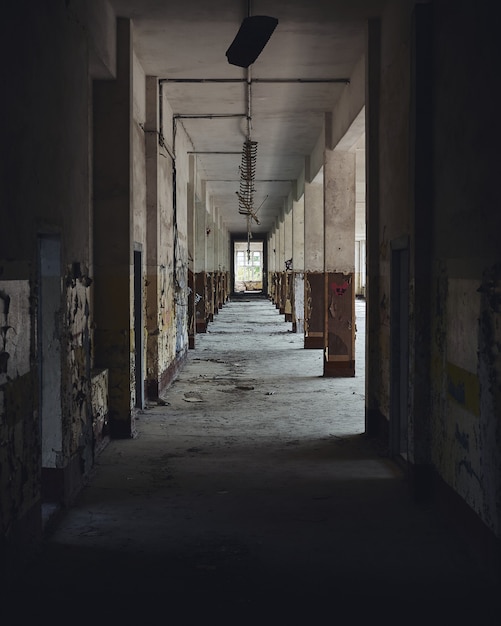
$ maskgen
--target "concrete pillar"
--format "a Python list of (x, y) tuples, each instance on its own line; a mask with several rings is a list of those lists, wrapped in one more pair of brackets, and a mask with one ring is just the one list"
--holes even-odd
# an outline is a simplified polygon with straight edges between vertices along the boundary
[(292, 202), (290, 202), (290, 210), (284, 210), (284, 269), (284, 293), (283, 297), (284, 303), (284, 307), (285, 321), (292, 322), (293, 312), (293, 276), (292, 272), (293, 260), (293, 227)]
[(275, 284), (274, 293), (274, 302), (277, 309), (281, 308), (280, 307), (280, 286), (281, 256), (280, 251), (281, 243), (280, 216), (275, 218), (275, 252), (274, 257), (275, 267), (274, 280)]
[(285, 269), (285, 263), (286, 255), (285, 257), (286, 247), (286, 236), (285, 217), (285, 213), (283, 207), (280, 216), (279, 233), (280, 237), (279, 248), (279, 269), (282, 273)]
[(380, 121), (380, 85), (381, 63), (381, 25), (377, 18), (368, 21), (367, 36), (366, 104), (365, 108), (366, 118), (366, 160), (367, 182), (366, 211), (367, 251), (366, 324), (366, 383), (365, 396), (366, 400), (365, 431), (370, 436), (389, 436), (387, 421), (379, 406), (379, 391), (382, 387), (381, 348), (380, 334), (381, 322), (380, 302), (382, 296), (380, 284), (380, 259), (379, 255), (380, 207), (379, 203), (380, 187), (379, 181), (380, 175), (379, 157), (380, 147), (379, 127)]
[(189, 349), (194, 349), (196, 332), (195, 325), (195, 276), (196, 236), (195, 232), (196, 226), (196, 160), (194, 155), (189, 155), (189, 178), (187, 194), (187, 235), (188, 257), (188, 335)]
[(207, 303), (208, 307), (209, 321), (212, 322), (214, 318), (215, 306), (214, 308), (215, 280), (215, 253), (216, 225), (215, 212), (217, 211), (213, 206), (211, 201), (210, 211), (208, 212), (207, 221), (206, 237), (207, 241), (206, 265), (207, 295)]
[[(133, 335), (133, 316), (130, 311), (133, 298), (133, 249), (131, 227), (133, 223), (132, 208), (131, 151), (132, 119), (132, 26), (130, 20), (119, 18), (117, 22), (117, 79), (112, 81), (94, 81), (93, 107), (94, 139), (93, 143), (94, 253), (94, 316), (96, 327), (94, 334), (96, 368), (107, 368), (109, 373), (109, 424), (111, 437), (131, 437), (135, 431), (131, 399), (133, 392), (131, 383), (134, 354)], [(110, 232), (114, 236), (110, 242)]]
[(324, 363), (324, 377), (355, 376), (355, 292), (354, 288), (355, 238), (355, 189), (356, 171), (355, 151), (326, 150), (324, 160), (324, 243), (325, 302)]
[(268, 235), (267, 242), (267, 255), (268, 261), (267, 265), (268, 273), (268, 283), (267, 288), (268, 296), (271, 301), (274, 301), (274, 289), (275, 259), (275, 233), (273, 229)]
[(221, 298), (222, 277), (221, 266), (222, 268), (221, 257), (222, 252), (221, 249), (221, 217), (218, 211), (217, 216), (217, 221), (215, 225), (215, 239), (214, 243), (215, 249), (215, 255), (214, 268), (216, 284), (215, 313), (218, 313), (222, 305)]
[(229, 293), (230, 268), (229, 259), (229, 238), (227, 229), (224, 222), (221, 219), (221, 238), (220, 242), (221, 252), (221, 267), (223, 286), (223, 296), (222, 303), (224, 304), (228, 301)]
[(219, 311), (223, 304), (223, 258), (222, 260), (223, 252), (223, 243), (222, 222), (222, 218), (218, 210), (215, 238), (215, 270), (217, 274), (217, 290), (216, 307), (215, 312)]
[(279, 245), (278, 262), (279, 284), (279, 305), (278, 307), (281, 314), (285, 314), (284, 284), (285, 280), (285, 218), (284, 209), (283, 206), (279, 218)]
[[(407, 447), (413, 491), (417, 499), (430, 497), (433, 470), (429, 443), (432, 429), (431, 421), (434, 387), (433, 372), (430, 366), (430, 351), (433, 359), (433, 318), (435, 314), (433, 292), (430, 288), (430, 279), (433, 274), (434, 255), (430, 252), (435, 244), (434, 231), (430, 226), (434, 219), (434, 175), (432, 155), (435, 149), (433, 138), (434, 111), (429, 96), (433, 86), (433, 54), (428, 45), (433, 31), (433, 7), (424, 4), (416, 6), (412, 25), (414, 42), (411, 81), (411, 192), (410, 211), (412, 221), (410, 251), (410, 273), (414, 280), (414, 292), (410, 303), (411, 311), (409, 327), (409, 414), (403, 409), (397, 412), (398, 398), (392, 397), (391, 450), (394, 454), (398, 448), (398, 439), (402, 440), (407, 433)], [(392, 370), (397, 369), (399, 345), (395, 345), (392, 337), (392, 351), (398, 350), (394, 356)], [(398, 395), (403, 396), (406, 390), (400, 389)], [(399, 412), (399, 424), (394, 423)], [(499, 436), (496, 444), (499, 451)]]
[(324, 210), (323, 189), (323, 182), (320, 175), (313, 183), (305, 182), (304, 201), (304, 268), (305, 272), (304, 287), (305, 310), (304, 317), (304, 349), (323, 349), (324, 345), (323, 339), (324, 329), (324, 257), (323, 214)]
[(293, 287), (294, 298), (292, 323), (293, 323), (293, 332), (304, 333), (304, 229), (304, 194), (299, 200), (293, 202), (292, 215), (293, 224), (292, 228), (293, 234), (292, 254), (293, 262), (293, 278), (294, 282)]
[(146, 379), (148, 400), (158, 400), (160, 374), (159, 351), (159, 289), (160, 247), (159, 243), (160, 235), (160, 217), (158, 191), (159, 165), (158, 138), (159, 103), (158, 84), (158, 77), (146, 76), (146, 109), (145, 132), (146, 174), (146, 195), (147, 213), (146, 236), (146, 308), (147, 312), (146, 321), (147, 339), (146, 362)]
[(206, 291), (206, 266), (207, 244), (207, 237), (206, 232), (208, 219), (205, 202), (206, 202), (205, 183), (202, 181), (202, 199), (196, 204), (195, 217), (195, 257), (194, 261), (195, 281), (195, 333), (206, 332), (207, 328)]
[(274, 302), (277, 309), (280, 305), (280, 261), (280, 218), (276, 216), (275, 221), (275, 230), (274, 228), (275, 236), (274, 261), (275, 270), (274, 273)]
[(365, 148), (365, 133), (356, 145), (356, 198), (355, 223), (355, 295), (361, 297), (365, 297), (366, 279), (366, 171)]

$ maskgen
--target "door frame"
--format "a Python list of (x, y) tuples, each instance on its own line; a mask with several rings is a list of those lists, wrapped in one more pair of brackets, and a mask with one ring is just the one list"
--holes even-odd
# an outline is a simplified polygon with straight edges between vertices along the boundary
[(390, 438), (389, 446), (392, 457), (408, 460), (409, 405), (409, 334), (410, 330), (409, 317), (409, 285), (410, 267), (409, 236), (403, 236), (391, 241), (390, 316)]
[(145, 377), (144, 356), (144, 300), (143, 277), (143, 253), (142, 244), (134, 243), (133, 257), (134, 307), (134, 343), (135, 365), (135, 407), (142, 410), (145, 406), (145, 398), (144, 381)]

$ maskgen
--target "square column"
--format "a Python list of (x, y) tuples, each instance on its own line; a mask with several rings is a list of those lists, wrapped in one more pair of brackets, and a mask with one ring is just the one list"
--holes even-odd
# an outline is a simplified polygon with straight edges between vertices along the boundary
[(161, 330), (160, 294), (160, 284), (161, 248), (160, 244), (161, 232), (159, 202), (159, 185), (160, 169), (158, 145), (159, 95), (157, 76), (146, 76), (146, 110), (145, 133), (146, 171), (146, 201), (147, 207), (146, 240), (147, 245), (146, 254), (146, 327), (147, 331), (146, 372), (147, 396), (149, 400), (157, 400), (159, 393), (160, 370), (159, 339)]
[(271, 301), (274, 301), (275, 287), (275, 257), (276, 235), (274, 231), (271, 231), (268, 236), (267, 246), (268, 262), (268, 296)]
[(274, 302), (277, 309), (281, 308), (280, 307), (280, 301), (281, 287), (280, 274), (283, 260), (283, 256), (281, 254), (281, 240), (283, 236), (281, 229), (281, 223), (280, 216), (275, 219), (275, 274), (274, 279), (275, 283), (274, 296)]
[(284, 284), (285, 280), (284, 273), (285, 275), (285, 218), (284, 209), (282, 208), (279, 219), (279, 238), (278, 261), (278, 281), (279, 285), (278, 302), (278, 307), (281, 314), (285, 314)]
[(214, 215), (216, 210), (213, 207), (207, 215), (206, 230), (206, 296), (207, 300), (206, 302), (209, 322), (213, 322), (214, 317), (215, 271), (215, 234), (216, 228)]
[[(94, 271), (94, 317), (96, 328), (94, 332), (95, 367), (108, 369), (109, 379), (109, 417), (110, 434), (112, 438), (131, 437), (135, 433), (133, 403), (134, 394), (133, 375), (135, 364), (134, 341), (134, 312), (131, 304), (134, 299), (134, 256), (132, 232), (133, 217), (132, 140), (133, 90), (132, 25), (129, 19), (119, 18), (117, 22), (117, 80), (95, 81), (93, 91), (93, 129)], [(114, 236), (110, 245), (110, 232)]]
[(355, 375), (355, 291), (354, 286), (355, 258), (355, 194), (356, 168), (355, 151), (336, 151), (326, 150), (324, 160), (324, 255), (325, 287), (324, 322), (325, 326), (324, 339), (324, 376), (333, 377), (350, 377)]
[(187, 200), (187, 234), (188, 256), (188, 313), (187, 317), (188, 321), (188, 343), (189, 349), (195, 349), (195, 337), (196, 333), (195, 322), (195, 265), (196, 247), (195, 243), (196, 211), (196, 161), (194, 155), (189, 155), (189, 178)]
[(292, 320), (294, 332), (304, 333), (304, 234), (304, 194), (299, 201), (293, 201), (292, 214), (292, 236), (293, 280), (293, 292), (294, 296), (293, 303), (293, 315)]
[(293, 314), (293, 275), (292, 271), (293, 261), (293, 225), (292, 206), (290, 211), (284, 211), (284, 256), (283, 279), (283, 297), (285, 321), (292, 322)]
[[(206, 233), (208, 217), (205, 205), (205, 197), (203, 200), (196, 203), (195, 212), (195, 257), (194, 262), (195, 284), (195, 293), (194, 297), (195, 305), (195, 333), (205, 333), (207, 329), (208, 318), (206, 308), (206, 268), (207, 246), (207, 237)], [(206, 186), (202, 184), (203, 189)]]
[(304, 201), (304, 299), (305, 306), (304, 319), (304, 349), (323, 349), (324, 345), (323, 337), (324, 333), (324, 236), (323, 232), (324, 224), (324, 193), (322, 181), (316, 181), (311, 183), (305, 182)]

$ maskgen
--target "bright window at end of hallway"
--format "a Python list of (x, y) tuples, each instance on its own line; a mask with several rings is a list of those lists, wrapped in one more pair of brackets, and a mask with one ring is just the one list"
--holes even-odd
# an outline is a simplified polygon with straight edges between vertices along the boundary
[(235, 242), (235, 291), (239, 292), (256, 291), (262, 291), (263, 242), (253, 242), (249, 245), (247, 242)]

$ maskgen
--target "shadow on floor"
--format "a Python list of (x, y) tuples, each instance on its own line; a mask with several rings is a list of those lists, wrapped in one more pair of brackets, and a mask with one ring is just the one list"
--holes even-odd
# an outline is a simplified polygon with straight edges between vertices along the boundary
[[(63, 515), (20, 574), (3, 585), (0, 606), (1, 624), (26, 626), (34, 621), (53, 624), (230, 624), (283, 625), (435, 624), (488, 626), (500, 623), (499, 587), (476, 562), (448, 522), (427, 504), (413, 502), (404, 473), (387, 457), (386, 450), (359, 431), (363, 420), (363, 402), (353, 390), (357, 381), (327, 381), (318, 376), (319, 356), (300, 349), (283, 334), (270, 334), (270, 326), (280, 329), (281, 319), (268, 302), (228, 304), (189, 357), (185, 370), (164, 396), (162, 406), (153, 406), (139, 416), (137, 439), (112, 441), (101, 453), (87, 487)], [(245, 323), (261, 314), (267, 316), (266, 334), (251, 334), (229, 344), (223, 333), (228, 324)], [(187, 393), (195, 389), (202, 399), (199, 403), (186, 402)], [(232, 393), (219, 393), (228, 377), (233, 381)], [(238, 380), (253, 380), (252, 389), (238, 389)]]

